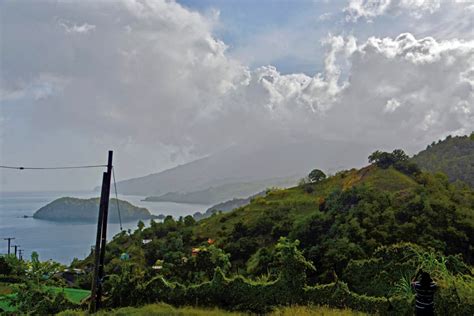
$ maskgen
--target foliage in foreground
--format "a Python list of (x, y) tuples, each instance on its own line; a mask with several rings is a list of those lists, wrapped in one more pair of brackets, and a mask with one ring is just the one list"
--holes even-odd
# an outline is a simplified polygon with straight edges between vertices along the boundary
[[(191, 307), (174, 307), (167, 304), (161, 303), (159, 304), (152, 304), (141, 307), (128, 307), (110, 310), (101, 311), (95, 315), (99, 316), (104, 315), (120, 316), (118, 315), (155, 316), (241, 316), (248, 315), (248, 313), (231, 312), (219, 309), (207, 309)], [(314, 316), (318, 315), (323, 316), (360, 316), (365, 315), (364, 313), (352, 311), (347, 309), (335, 309), (324, 306), (290, 306), (276, 309), (269, 314), (271, 316), (292, 316), (296, 315), (301, 316)], [(78, 310), (68, 310), (58, 314), (58, 316), (83, 316), (88, 315), (86, 312)]]
[[(395, 151), (390, 154), (376, 152), (372, 159), (375, 164), (359, 170), (342, 171), (331, 177), (286, 190), (269, 190), (266, 196), (254, 198), (249, 205), (226, 214), (217, 214), (207, 219), (197, 222), (190, 216), (176, 220), (168, 216), (162, 223), (152, 221), (149, 228), (141, 224), (135, 232), (118, 234), (107, 246), (106, 269), (108, 277), (105, 286), (108, 307), (135, 306), (163, 302), (178, 306), (218, 307), (229, 310), (262, 313), (287, 305), (326, 305), (338, 308), (346, 308), (383, 315), (409, 315), (413, 309), (413, 295), (409, 282), (415, 270), (420, 267), (431, 273), (440, 286), (436, 299), (437, 312), (455, 315), (474, 314), (472, 267), (474, 244), (474, 191), (467, 186), (450, 184), (445, 175), (423, 173), (411, 167), (402, 152)], [(89, 268), (91, 261), (90, 257), (83, 261), (75, 261), (72, 267)], [(79, 287), (90, 286), (89, 274), (76, 282)], [(126, 261), (120, 259), (125, 251), (131, 259)]]

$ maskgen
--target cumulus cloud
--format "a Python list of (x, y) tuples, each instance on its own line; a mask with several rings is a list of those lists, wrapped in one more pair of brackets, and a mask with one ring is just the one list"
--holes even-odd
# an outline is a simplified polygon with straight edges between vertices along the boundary
[[(43, 2), (30, 11), (13, 9), (26, 4), (7, 2), (9, 14), (2, 21), (4, 45), (2, 49), (3, 73), (1, 80), (3, 107), (9, 107), (4, 128), (14, 130), (14, 124), (26, 119), (20, 114), (28, 112), (28, 127), (32, 135), (65, 131), (86, 139), (105, 140), (139, 152), (141, 143), (148, 148), (146, 152), (168, 150), (173, 157), (190, 155), (201, 156), (211, 153), (231, 144), (257, 143), (262, 139), (282, 142), (283, 138), (343, 140), (380, 146), (390, 146), (417, 149), (444, 135), (467, 133), (474, 129), (473, 74), (474, 41), (456, 40), (439, 40), (430, 37), (416, 38), (408, 32), (393, 38), (370, 38), (361, 42), (352, 36), (328, 36), (322, 43), (326, 50), (323, 70), (313, 76), (302, 74), (283, 74), (276, 68), (270, 65), (252, 69), (227, 53), (227, 45), (213, 35), (214, 20), (169, 1), (126, 0), (113, 2), (78, 2), (73, 7), (54, 2)], [(71, 36), (65, 27), (58, 28), (53, 17), (59, 17), (65, 21), (89, 21), (85, 24), (67, 24), (70, 29), (83, 30), (88, 36)], [(143, 161), (150, 158), (137, 154), (133, 157)], [(410, 1), (422, 8), (421, 1)]]
[(371, 21), (374, 18), (386, 14), (393, 14), (397, 15), (403, 12), (405, 12), (416, 18), (420, 18), (426, 14), (432, 14), (440, 8), (440, 0), (350, 0), (347, 6), (344, 10), (346, 13), (346, 20), (354, 22), (361, 18)]

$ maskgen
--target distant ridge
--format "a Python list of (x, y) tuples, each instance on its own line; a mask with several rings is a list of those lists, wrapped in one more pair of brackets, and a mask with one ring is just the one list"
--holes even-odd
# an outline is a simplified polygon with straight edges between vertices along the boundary
[(474, 187), (474, 132), (469, 136), (457, 136), (453, 137), (449, 136), (443, 140), (428, 145), (426, 149), (420, 152), (411, 159), (423, 169), (423, 170), (433, 172), (442, 172), (446, 174), (451, 182), (458, 180), (466, 182), (472, 187)]
[[(123, 194), (158, 197), (171, 192), (175, 194), (206, 190), (212, 187), (216, 188), (227, 184), (246, 183), (254, 183), (274, 179), (275, 182), (269, 181), (266, 186), (277, 186), (281, 179), (285, 178), (297, 180), (316, 167), (323, 170), (334, 170), (356, 165), (361, 167), (366, 161), (366, 153), (373, 149), (368, 146), (349, 142), (327, 141), (316, 139), (310, 142), (302, 142), (294, 141), (260, 146), (249, 144), (245, 146), (234, 146), (210, 156), (203, 158), (166, 170), (162, 172), (118, 182), (118, 191)], [(219, 202), (242, 196), (238, 194), (231, 194)], [(253, 192), (249, 192), (246, 196), (254, 194), (266, 188), (258, 188)], [(351, 151), (351, 155), (346, 154)]]

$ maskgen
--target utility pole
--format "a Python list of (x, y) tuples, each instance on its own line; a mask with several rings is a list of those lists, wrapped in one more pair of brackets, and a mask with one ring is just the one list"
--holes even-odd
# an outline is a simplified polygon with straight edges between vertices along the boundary
[(22, 260), (23, 258), (22, 253), (23, 255), (24, 250), (22, 249), (17, 250), (19, 251), (19, 260)]
[(15, 238), (11, 237), (7, 237), (9, 238), (5, 238), (3, 239), (8, 241), (8, 255), (10, 255), (10, 250), (11, 240), (15, 240)]
[(13, 248), (14, 246), (14, 252), (16, 258), (17, 256), (17, 252), (19, 245), (14, 245)]
[(94, 272), (91, 290), (91, 299), (90, 312), (93, 313), (97, 312), (100, 307), (100, 303), (102, 294), (102, 284), (104, 276), (104, 265), (107, 230), (108, 209), (110, 192), (110, 187), (112, 171), (112, 164), (113, 152), (109, 150), (108, 157), (107, 172), (103, 173), (101, 193), (97, 229), (96, 242), (94, 250)]

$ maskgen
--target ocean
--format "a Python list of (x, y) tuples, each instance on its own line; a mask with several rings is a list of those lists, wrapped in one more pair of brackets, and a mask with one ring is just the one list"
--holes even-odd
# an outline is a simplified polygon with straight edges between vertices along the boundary
[[(32, 216), (36, 210), (58, 198), (67, 196), (81, 198), (98, 197), (98, 192), (0, 192), (0, 253), (7, 253), (7, 241), (3, 238), (10, 237), (16, 238), (10, 244), (19, 245), (19, 249), (23, 249), (23, 258), (29, 257), (33, 251), (38, 252), (41, 261), (51, 259), (68, 265), (75, 257), (81, 259), (86, 257), (95, 243), (97, 223), (62, 223), (30, 218), (24, 218), (24, 216)], [(153, 215), (171, 215), (176, 218), (180, 216), (192, 215), (196, 212), (204, 212), (210, 205), (188, 204), (165, 202), (152, 202), (140, 201), (145, 197), (118, 195), (119, 199), (126, 200), (134, 205), (147, 208)], [(119, 224), (108, 223), (107, 241), (120, 231)], [(133, 229), (137, 228), (137, 221), (122, 224), (124, 230)], [(148, 226), (150, 221), (144, 221)]]

